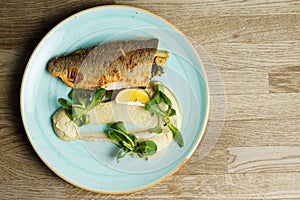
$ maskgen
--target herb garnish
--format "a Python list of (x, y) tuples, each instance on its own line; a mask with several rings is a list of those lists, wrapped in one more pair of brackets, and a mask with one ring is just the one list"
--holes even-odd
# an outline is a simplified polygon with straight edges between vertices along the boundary
[[(152, 98), (147, 104), (145, 108), (148, 111), (152, 113), (154, 113), (164, 118), (165, 123), (171, 131), (173, 134), (174, 139), (180, 147), (184, 147), (184, 143), (183, 138), (181, 133), (177, 128), (177, 127), (173, 125), (170, 121), (170, 117), (176, 115), (176, 111), (172, 108), (172, 103), (168, 96), (164, 93), (164, 90), (162, 85), (161, 84), (157, 84), (155, 88), (155, 92)], [(162, 110), (159, 104), (162, 102), (163, 101), (168, 105), (168, 109), (165, 111)]]
[(151, 155), (155, 154), (157, 150), (157, 146), (155, 142), (148, 140), (150, 141), (137, 142), (137, 138), (133, 135), (132, 134), (128, 134), (125, 127), (123, 122), (119, 121), (112, 124), (110, 124), (110, 130), (107, 131), (107, 136), (111, 139), (115, 141), (120, 147), (121, 148), (116, 158), (118, 163), (119, 161), (127, 155), (130, 154), (136, 155), (141, 158), (144, 158)]
[(70, 101), (60, 97), (58, 100), (59, 104), (64, 108), (71, 120), (79, 127), (88, 124), (90, 121), (90, 117), (88, 114), (89, 111), (93, 109), (104, 96), (106, 91), (102, 88), (97, 88), (96, 91), (90, 91), (78, 89), (73, 89), (68, 95), (68, 97), (72, 100)]

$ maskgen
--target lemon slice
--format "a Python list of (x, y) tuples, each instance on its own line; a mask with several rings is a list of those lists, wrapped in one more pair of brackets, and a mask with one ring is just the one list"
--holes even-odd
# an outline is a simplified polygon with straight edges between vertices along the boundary
[(115, 99), (116, 103), (121, 104), (135, 105), (139, 106), (143, 106), (150, 101), (150, 99), (148, 95), (144, 90), (140, 89), (125, 89), (121, 91), (117, 94), (117, 95)]

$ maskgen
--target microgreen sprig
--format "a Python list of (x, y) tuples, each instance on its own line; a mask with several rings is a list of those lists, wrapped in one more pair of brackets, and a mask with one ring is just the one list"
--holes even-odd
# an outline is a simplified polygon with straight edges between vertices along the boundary
[(110, 124), (110, 130), (107, 131), (107, 136), (114, 141), (120, 146), (120, 150), (116, 157), (117, 161), (118, 162), (127, 155), (130, 154), (136, 155), (141, 158), (144, 158), (151, 155), (155, 154), (157, 150), (157, 146), (155, 142), (148, 140), (150, 141), (137, 142), (137, 138), (133, 135), (132, 134), (128, 134), (125, 127), (123, 122), (119, 121), (112, 124)]
[(71, 120), (79, 127), (88, 124), (90, 121), (90, 117), (88, 114), (89, 111), (92, 110), (105, 95), (105, 89), (101, 88), (97, 88), (96, 91), (89, 91), (78, 89), (73, 89), (68, 95), (68, 97), (72, 100), (70, 101), (64, 98), (60, 98), (59, 97), (58, 102), (67, 113)]
[[(170, 122), (170, 117), (176, 115), (176, 110), (172, 108), (172, 102), (169, 98), (164, 92), (164, 88), (161, 84), (157, 84), (155, 88), (154, 94), (150, 101), (146, 105), (145, 109), (150, 112), (156, 114), (160, 116), (164, 119), (165, 123), (173, 134), (174, 139), (180, 147), (184, 147), (184, 143), (182, 135), (178, 128)], [(160, 106), (160, 104), (162, 101), (166, 103), (168, 107), (167, 111), (163, 111)], [(154, 130), (161, 130), (156, 127)]]

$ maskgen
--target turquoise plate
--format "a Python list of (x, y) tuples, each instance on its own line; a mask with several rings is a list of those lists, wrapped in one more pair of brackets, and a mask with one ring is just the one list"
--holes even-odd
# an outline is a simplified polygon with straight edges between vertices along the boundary
[[(167, 21), (156, 15), (142, 9), (125, 6), (113, 5), (92, 8), (75, 14), (63, 21), (51, 30), (42, 40), (34, 51), (27, 65), (23, 78), (21, 89), (21, 112), (24, 126), (28, 137), (33, 147), (39, 156), (50, 169), (63, 179), (72, 184), (90, 191), (105, 193), (128, 193), (146, 188), (160, 182), (177, 171), (190, 157), (198, 145), (204, 132), (208, 117), (209, 103), (209, 98), (207, 82), (204, 70), (196, 51), (186, 37), (176, 28)], [(165, 84), (175, 94), (181, 107), (183, 115), (182, 132), (185, 144), (183, 148), (179, 148), (175, 143), (170, 146), (164, 154), (151, 160), (136, 159), (129, 156), (117, 164), (111, 153), (116, 146), (109, 143), (98, 141), (94, 142), (82, 141), (75, 141), (69, 142), (63, 141), (56, 136), (52, 128), (51, 117), (59, 107), (57, 101), (58, 97), (66, 97), (70, 89), (57, 78), (53, 77), (47, 72), (46, 67), (47, 61), (55, 56), (70, 52), (80, 48), (88, 47), (105, 42), (124, 39), (144, 38), (147, 37), (159, 37), (159, 49), (169, 50), (170, 54), (165, 74), (157, 79)]]

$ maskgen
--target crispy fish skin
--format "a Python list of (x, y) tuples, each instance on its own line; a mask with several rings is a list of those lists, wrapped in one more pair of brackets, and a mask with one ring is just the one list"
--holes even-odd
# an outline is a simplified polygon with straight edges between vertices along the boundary
[(147, 86), (151, 78), (152, 65), (154, 61), (158, 46), (158, 38), (151, 38), (149, 39), (138, 39), (132, 40), (116, 41), (104, 44), (101, 44), (91, 48), (78, 50), (73, 53), (63, 56), (54, 58), (48, 62), (48, 70), (51, 75), (61, 78), (69, 87), (90, 90), (101, 87), (109, 90), (112, 89), (119, 89), (125, 87), (136, 87), (140, 86), (144, 87)]

